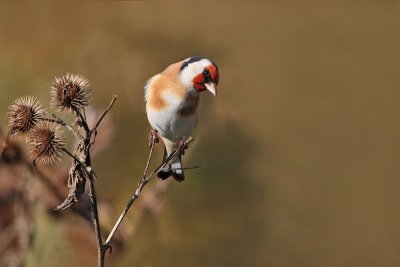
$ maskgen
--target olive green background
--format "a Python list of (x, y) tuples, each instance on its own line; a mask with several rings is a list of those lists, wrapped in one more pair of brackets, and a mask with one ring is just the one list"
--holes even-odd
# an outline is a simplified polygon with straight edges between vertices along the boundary
[[(111, 145), (94, 159), (94, 166), (99, 177), (96, 182), (99, 196), (112, 201), (112, 214), (116, 217), (135, 188), (147, 156), (147, 137), (149, 126), (144, 112), (143, 87), (147, 79), (172, 63), (193, 55), (204, 55), (216, 62), (221, 72), (217, 98), (207, 93), (202, 93), (198, 127), (193, 135), (197, 139), (184, 158), (185, 165), (202, 164), (201, 169), (186, 171), (186, 182), (172, 184), (167, 193), (162, 213), (158, 217), (147, 216), (139, 222), (137, 233), (121, 252), (107, 257), (107, 266), (272, 266), (336, 267), (400, 266), (400, 194), (400, 129), (399, 125), (400, 45), (400, 1), (311, 1), (117, 1), (20, 3), (2, 2), (0, 8), (0, 123), (5, 126), (7, 107), (14, 98), (28, 94), (36, 95), (47, 106), (49, 82), (55, 77), (70, 72), (82, 74), (89, 79), (94, 90), (93, 104), (98, 108), (107, 107), (112, 94), (117, 94), (119, 98), (112, 111), (115, 134)], [(36, 237), (27, 266), (89, 266), (62, 239), (59, 220), (48, 218), (39, 209), (35, 217)], [(156, 159), (161, 160), (162, 148), (156, 150)], [(67, 158), (60, 164), (69, 165)]]

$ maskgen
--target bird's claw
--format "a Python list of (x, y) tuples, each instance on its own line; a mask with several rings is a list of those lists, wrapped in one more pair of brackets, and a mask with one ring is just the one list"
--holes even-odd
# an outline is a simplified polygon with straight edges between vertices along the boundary
[(188, 144), (183, 140), (181, 140), (179, 146), (180, 154), (183, 155), (185, 154), (185, 150), (188, 148)]
[(153, 129), (150, 130), (149, 139), (149, 147), (151, 147), (153, 145), (158, 143), (159, 141), (159, 136), (157, 130)]

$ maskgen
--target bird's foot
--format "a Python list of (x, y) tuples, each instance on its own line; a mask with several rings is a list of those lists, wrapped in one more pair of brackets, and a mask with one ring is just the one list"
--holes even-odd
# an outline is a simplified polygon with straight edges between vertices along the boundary
[(149, 147), (151, 147), (153, 145), (158, 143), (159, 141), (159, 136), (157, 130), (153, 129), (151, 129), (149, 135)]
[(179, 146), (180, 154), (183, 155), (185, 154), (185, 150), (188, 148), (188, 144), (183, 140), (181, 140), (179, 144)]

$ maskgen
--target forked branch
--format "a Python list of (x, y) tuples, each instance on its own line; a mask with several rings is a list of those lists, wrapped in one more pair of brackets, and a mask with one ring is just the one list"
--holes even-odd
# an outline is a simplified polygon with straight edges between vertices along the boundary
[[(116, 231), (121, 223), (125, 217), (128, 211), (136, 199), (138, 199), (144, 187), (166, 166), (167, 166), (174, 157), (182, 153), (181, 149), (176, 150), (164, 161), (150, 174), (146, 177), (147, 172), (154, 148), (155, 142), (154, 137), (150, 143), (150, 150), (149, 155), (143, 176), (140, 181), (136, 190), (127, 203), (124, 209), (115, 224), (112, 230), (108, 236), (103, 247), (103, 253), (106, 253), (107, 249), (111, 249), (110, 243)], [(195, 139), (191, 137), (184, 142), (188, 145)]]

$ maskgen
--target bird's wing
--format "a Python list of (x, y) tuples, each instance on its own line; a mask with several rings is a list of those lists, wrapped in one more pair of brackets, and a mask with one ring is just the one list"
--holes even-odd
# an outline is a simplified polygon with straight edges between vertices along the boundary
[(151, 83), (159, 74), (156, 75), (152, 77), (147, 81), (145, 86), (144, 89), (144, 98), (146, 104), (148, 100), (148, 98), (150, 85)]

